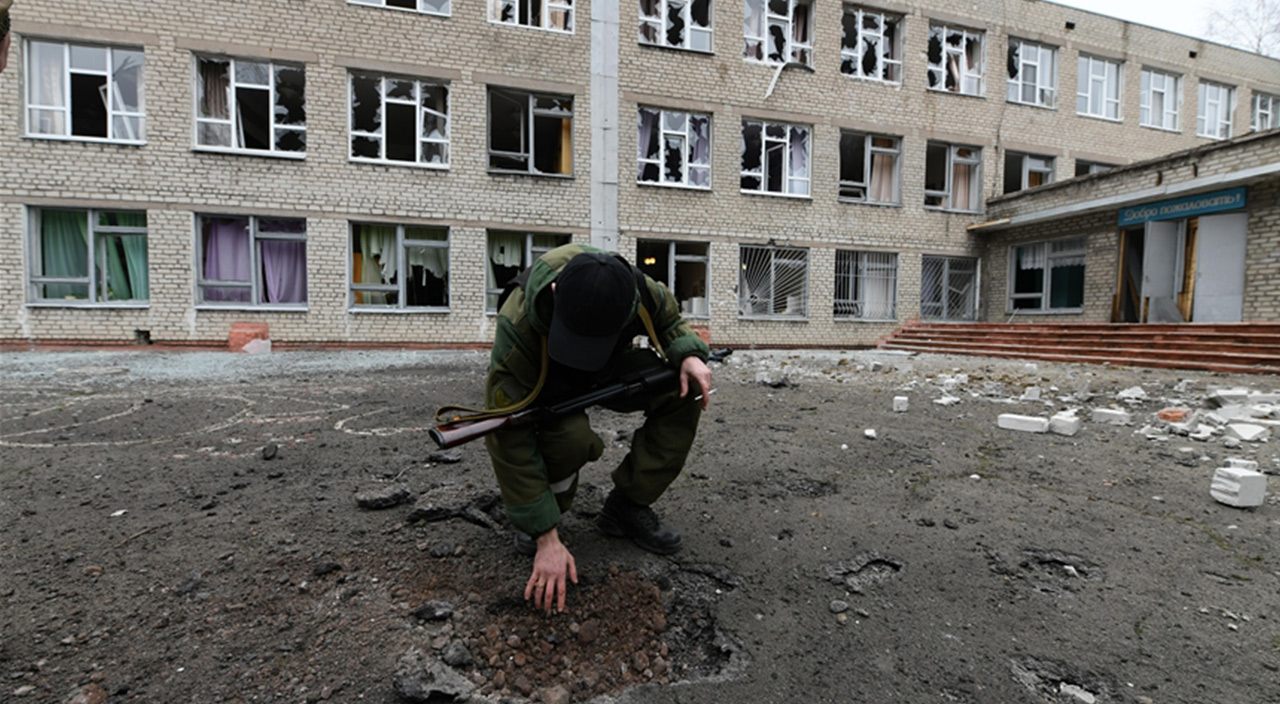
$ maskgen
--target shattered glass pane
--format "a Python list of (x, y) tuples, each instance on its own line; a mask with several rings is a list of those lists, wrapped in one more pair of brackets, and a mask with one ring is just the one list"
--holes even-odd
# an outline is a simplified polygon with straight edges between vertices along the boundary
[(658, 19), (660, 11), (660, 0), (640, 0), (639, 4), (640, 16), (647, 18)]
[(421, 11), (426, 12), (440, 14), (448, 14), (450, 11), (450, 0), (421, 0)]
[(645, 182), (658, 182), (660, 170), (658, 163), (648, 162), (640, 162), (638, 165), (638, 180)]
[(276, 70), (276, 94), (275, 117), (277, 124), (290, 125), (305, 125), (304, 74), (302, 68), (279, 66)]
[(535, 102), (534, 109), (543, 112), (553, 113), (563, 115), (570, 115), (572, 110), (572, 98), (566, 98), (550, 96), (535, 96)]
[(639, 42), (645, 43), (658, 44), (659, 30), (657, 24), (646, 22), (641, 22), (639, 29)]
[(872, 30), (879, 34), (881, 17), (879, 15), (872, 13), (863, 13), (863, 26), (865, 29)]
[(742, 148), (741, 171), (759, 173), (761, 166), (762, 140), (762, 124), (758, 122), (744, 122), (742, 129)]
[(1016, 79), (1019, 74), (1020, 58), (1019, 60), (1020, 46), (1018, 43), (1011, 42), (1008, 49), (1007, 56), (1007, 69), (1009, 78)]
[(377, 138), (367, 137), (353, 137), (351, 141), (351, 156), (354, 158), (361, 158), (376, 159), (380, 158), (380, 143)]
[(690, 117), (690, 126), (692, 134), (692, 151), (690, 162), (694, 164), (709, 164), (710, 158), (710, 119), (705, 116), (694, 115)]
[(638, 129), (637, 152), (639, 159), (655, 160), (659, 157), (658, 132), (659, 111), (640, 107), (639, 114)]
[(362, 75), (353, 75), (351, 82), (352, 128), (357, 131), (376, 132), (381, 129), (382, 121), (382, 102), (379, 90), (382, 81), (377, 77)]
[(687, 114), (676, 111), (664, 111), (663, 115), (664, 131), (682, 132), (686, 131)]
[(771, 14), (785, 17), (789, 14), (788, 12), (789, 0), (768, 0), (768, 10)]
[(784, 20), (770, 20), (768, 28), (769, 50), (767, 55), (767, 59), (772, 62), (784, 62), (787, 55), (787, 31), (789, 23)]
[(862, 54), (862, 74), (866, 76), (873, 77), (877, 75), (876, 65), (878, 57), (877, 48), (877, 38), (873, 37), (868, 37), (864, 39), (865, 44)]
[(415, 100), (415, 81), (400, 79), (387, 79), (387, 91), (386, 95), (387, 99), (410, 100)]
[(448, 144), (429, 142), (422, 144), (422, 156), (421, 161), (428, 164), (443, 165), (448, 163)]
[(243, 84), (265, 86), (269, 85), (269, 65), (265, 63), (253, 62), (242, 60), (235, 60), (235, 79), (237, 83)]
[(683, 181), (683, 174), (685, 141), (682, 136), (674, 135), (668, 135), (665, 140), (664, 160), (665, 180), (669, 182), (679, 183)]
[(690, 185), (701, 187), (710, 187), (710, 169), (707, 167), (690, 166), (689, 171), (689, 179)]
[(443, 117), (429, 112), (423, 112), (422, 137), (433, 140), (444, 140), (446, 137), (447, 120)]
[(666, 23), (666, 41), (669, 46), (683, 46), (685, 33), (684, 4), (676, 0), (668, 0), (668, 9)]
[(774, 123), (767, 123), (765, 130), (765, 135), (770, 138), (783, 139), (787, 138), (787, 128), (785, 125)]
[(293, 129), (276, 129), (275, 150), (289, 152), (305, 152), (306, 143), (305, 138), (305, 131)]
[(199, 145), (231, 147), (231, 124), (216, 124), (203, 122), (198, 124), (198, 141)]
[(711, 13), (710, 8), (711, 4), (711, 0), (692, 0), (690, 16), (691, 22), (695, 27), (706, 28), (711, 28)]
[(857, 48), (858, 44), (858, 32), (857, 14), (850, 12), (846, 12), (842, 17), (842, 48), (849, 50), (853, 50)]
[(750, 190), (757, 191), (761, 189), (761, 178), (757, 175), (748, 175), (744, 174), (740, 180), (740, 188), (743, 190)]

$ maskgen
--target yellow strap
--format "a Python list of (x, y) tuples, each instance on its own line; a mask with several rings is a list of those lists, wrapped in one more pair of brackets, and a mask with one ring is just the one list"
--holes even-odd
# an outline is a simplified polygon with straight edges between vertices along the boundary
[(643, 323), (647, 333), (659, 356), (666, 362), (666, 356), (655, 330), (653, 324), (651, 317), (643, 304), (641, 304), (638, 313)]
[[(539, 394), (543, 387), (548, 376), (549, 362), (546, 337), (541, 337), (541, 351), (540, 370), (538, 379), (533, 390), (520, 401), (505, 407), (496, 409), (478, 409), (457, 405), (449, 405), (438, 408), (436, 412), (436, 421), (442, 423), (463, 420), (477, 420), (514, 413), (530, 405)], [(467, 415), (453, 415), (459, 411), (465, 412)]]

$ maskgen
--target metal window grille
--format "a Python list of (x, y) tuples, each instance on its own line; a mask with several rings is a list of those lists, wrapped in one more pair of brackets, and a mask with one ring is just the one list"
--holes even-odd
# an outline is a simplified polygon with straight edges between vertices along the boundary
[(977, 303), (978, 265), (975, 258), (935, 256), (923, 256), (922, 262), (921, 315), (923, 319), (950, 321), (976, 321)]
[(896, 295), (897, 253), (845, 251), (836, 251), (836, 275), (834, 301), (834, 317), (873, 320), (896, 320)]
[(808, 250), (804, 249), (769, 246), (744, 246), (740, 249), (739, 316), (750, 318), (807, 318), (807, 298)]

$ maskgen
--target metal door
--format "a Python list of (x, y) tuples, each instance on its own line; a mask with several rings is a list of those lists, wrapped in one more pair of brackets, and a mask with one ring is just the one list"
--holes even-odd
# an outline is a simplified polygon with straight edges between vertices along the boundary
[(1200, 216), (1195, 268), (1195, 287), (1193, 303), (1193, 322), (1240, 322), (1242, 318), (1248, 213)]
[(1176, 323), (1185, 322), (1177, 307), (1177, 298), (1179, 283), (1182, 221), (1153, 221), (1146, 224), (1143, 261), (1141, 301), (1143, 305), (1141, 321), (1153, 323)]

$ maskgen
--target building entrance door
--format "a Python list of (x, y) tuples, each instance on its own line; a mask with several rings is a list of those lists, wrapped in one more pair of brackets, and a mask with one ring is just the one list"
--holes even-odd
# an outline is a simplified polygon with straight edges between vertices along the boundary
[(1194, 268), (1193, 322), (1238, 322), (1242, 321), (1247, 230), (1247, 213), (1230, 213), (1219, 215), (1200, 216), (1195, 259), (1191, 264)]
[(1180, 290), (1180, 255), (1182, 251), (1183, 221), (1154, 221), (1146, 223), (1141, 274), (1140, 321), (1154, 323), (1177, 323), (1186, 322), (1177, 305), (1177, 295)]

